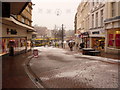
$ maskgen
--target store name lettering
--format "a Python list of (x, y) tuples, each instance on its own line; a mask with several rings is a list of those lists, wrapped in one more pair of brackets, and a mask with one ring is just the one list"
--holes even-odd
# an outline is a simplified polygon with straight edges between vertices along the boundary
[(7, 34), (17, 35), (15, 34), (17, 34), (17, 30), (15, 29), (8, 29), (7, 27)]
[(95, 31), (97, 32), (92, 32), (92, 34), (99, 34), (99, 31)]

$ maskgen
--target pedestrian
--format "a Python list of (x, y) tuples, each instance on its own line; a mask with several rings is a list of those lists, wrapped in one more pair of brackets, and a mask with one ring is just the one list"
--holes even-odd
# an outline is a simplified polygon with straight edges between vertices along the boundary
[(78, 49), (79, 45), (79, 43), (76, 43), (76, 49)]
[(104, 42), (100, 42), (99, 48), (100, 46), (103, 50), (104, 48)]
[(64, 41), (63, 43), (63, 47), (65, 50), (66, 42), (67, 41)]
[(83, 42), (81, 43), (80, 44), (80, 49), (84, 48), (84, 44), (86, 43)]
[(73, 48), (75, 44), (75, 42), (71, 41), (69, 41), (68, 45), (71, 51), (73, 51)]
[(15, 42), (13, 41), (9, 41), (9, 45), (8, 43), (9, 49), (9, 56), (14, 56), (14, 50)]

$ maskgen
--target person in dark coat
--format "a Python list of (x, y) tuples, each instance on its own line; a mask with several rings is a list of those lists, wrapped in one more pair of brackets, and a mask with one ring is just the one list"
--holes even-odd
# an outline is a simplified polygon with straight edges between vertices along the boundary
[(86, 43), (82, 42), (84, 43), (80, 43), (80, 49), (84, 48), (84, 44)]
[(75, 44), (75, 42), (71, 41), (69, 41), (68, 45), (71, 51), (73, 51), (73, 48)]

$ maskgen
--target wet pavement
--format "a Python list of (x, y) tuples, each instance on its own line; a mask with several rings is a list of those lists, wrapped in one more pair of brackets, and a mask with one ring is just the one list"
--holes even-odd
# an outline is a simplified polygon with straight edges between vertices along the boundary
[(23, 54), (12, 57), (8, 56), (9, 57), (3, 57), (2, 60), (2, 88), (36, 88), (36, 87), (27, 75), (24, 68), (24, 63), (25, 61), (28, 57), (29, 56), (31, 55), (31, 52), (30, 52)]
[[(39, 55), (39, 56), (40, 57), (31, 59), (30, 64), (30, 66), (33, 72), (41, 79), (45, 86), (43, 87), (48, 88), (118, 88), (118, 72), (119, 68), (118, 68), (120, 65), (116, 63), (113, 64), (106, 61), (105, 62), (104, 59), (104, 58), (89, 56), (88, 57), (80, 54), (80, 53), (77, 54), (69, 51), (57, 48), (47, 47), (39, 47), (41, 48), (36, 48), (40, 50)], [(112, 60), (110, 59), (105, 59), (105, 60)]]

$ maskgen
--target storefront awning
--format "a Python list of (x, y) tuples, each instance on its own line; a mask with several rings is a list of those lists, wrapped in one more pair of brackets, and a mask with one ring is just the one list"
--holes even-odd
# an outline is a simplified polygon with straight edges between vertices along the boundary
[(105, 37), (105, 35), (89, 35), (89, 37)]
[(31, 34), (36, 35), (39, 33), (34, 32)]

